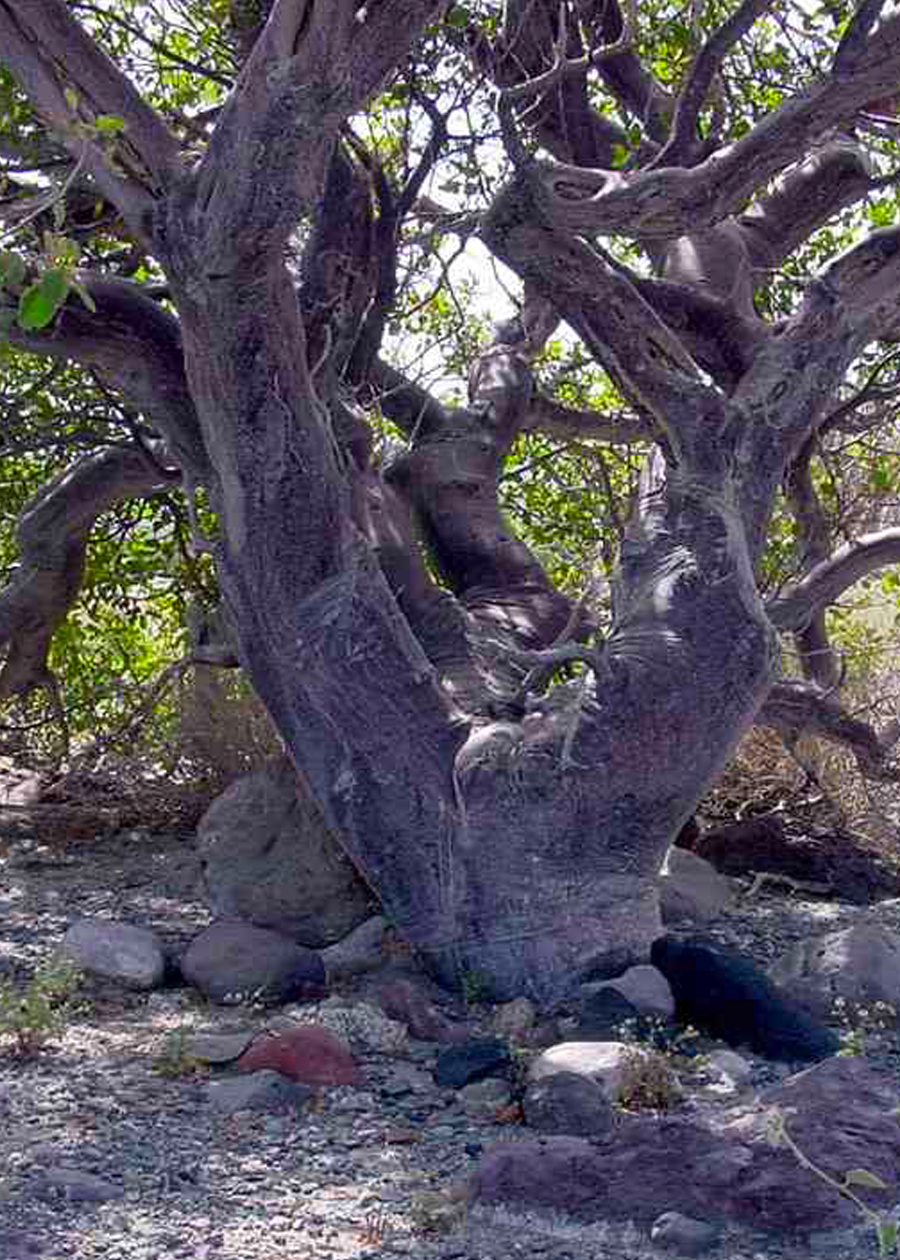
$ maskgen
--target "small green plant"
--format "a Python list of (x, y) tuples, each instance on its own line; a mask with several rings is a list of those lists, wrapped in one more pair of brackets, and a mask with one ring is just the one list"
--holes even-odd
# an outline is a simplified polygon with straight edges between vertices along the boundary
[(467, 1007), (478, 1005), (487, 999), (489, 992), (486, 978), (476, 971), (465, 969), (460, 973), (460, 980), (463, 999)]
[(75, 1010), (73, 999), (83, 980), (83, 974), (71, 960), (61, 957), (52, 959), (37, 970), (29, 984), (23, 990), (10, 982), (0, 983), (0, 1038), (12, 1041), (12, 1052), (22, 1058), (30, 1058), (39, 1053), (50, 1040), (60, 1032)]
[(839, 1180), (814, 1162), (799, 1146), (787, 1130), (787, 1116), (796, 1109), (773, 1107), (766, 1114), (767, 1138), (774, 1147), (783, 1146), (790, 1150), (799, 1163), (825, 1184), (853, 1203), (864, 1219), (875, 1230), (880, 1256), (885, 1259), (900, 1256), (900, 1226), (898, 1222), (872, 1208), (859, 1197), (856, 1188), (887, 1190), (887, 1186), (880, 1177), (866, 1169), (856, 1168), (848, 1170), (844, 1175), (843, 1180)]
[(173, 1079), (204, 1074), (208, 1069), (207, 1063), (189, 1052), (186, 1047), (186, 1035), (184, 1029), (177, 1029), (167, 1039), (163, 1049), (153, 1062), (152, 1069), (155, 1073), (168, 1079)]
[(833, 1004), (833, 1021), (842, 1025), (840, 1054), (846, 1056), (857, 1056), (865, 1053), (869, 1044), (869, 1040), (897, 1027), (897, 1010), (892, 1004), (882, 1000), (875, 1001), (869, 1005), (851, 1004), (843, 997), (837, 997)]
[(669, 1054), (658, 1050), (638, 1045), (629, 1045), (624, 1048), (619, 1062), (620, 1080), (616, 1101), (623, 1108), (629, 1110), (667, 1110), (676, 1105), (682, 1100), (682, 1090)]

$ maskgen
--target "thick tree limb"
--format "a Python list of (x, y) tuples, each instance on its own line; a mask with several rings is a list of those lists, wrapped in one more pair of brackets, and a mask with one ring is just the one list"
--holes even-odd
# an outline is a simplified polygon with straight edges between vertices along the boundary
[(209, 481), (211, 469), (202, 438), (196, 411), (185, 373), (179, 321), (142, 292), (139, 286), (123, 281), (84, 277), (84, 284), (96, 304), (96, 312), (89, 312), (79, 297), (72, 295), (50, 328), (41, 333), (26, 333), (14, 324), (7, 335), (14, 346), (57, 359), (70, 359), (96, 370), (109, 387), (120, 392), (166, 440), (169, 456), (182, 472), (199, 484)]
[(829, 558), (818, 563), (799, 581), (767, 605), (767, 613), (778, 629), (795, 631), (803, 628), (818, 610), (834, 602), (848, 589), (863, 578), (882, 568), (900, 561), (900, 528), (893, 528), (862, 536), (835, 551)]
[(6, 660), (0, 672), (0, 703), (40, 687), (56, 689), (46, 661), (52, 637), (67, 615), (78, 594), (82, 582), (88, 536), (97, 517), (115, 505), (136, 497), (157, 494), (179, 483), (178, 473), (166, 475), (140, 451), (116, 449), (86, 457), (49, 483), (23, 511), (17, 529), (20, 563), (11, 581), (0, 594), (0, 648), (7, 648)]
[(883, 23), (867, 48), (867, 55), (850, 74), (826, 74), (761, 120), (744, 138), (692, 169), (669, 168), (647, 171), (628, 176), (614, 171), (598, 172), (548, 160), (532, 162), (530, 172), (535, 209), (543, 222), (571, 232), (619, 234), (642, 241), (693, 234), (737, 212), (765, 184), (794, 162), (819, 136), (839, 125), (874, 98), (892, 92), (900, 75), (900, 14)]
[(883, 781), (900, 781), (900, 766), (890, 764), (888, 760), (900, 737), (900, 723), (891, 723), (880, 736), (870, 725), (847, 713), (835, 700), (812, 684), (798, 680), (781, 680), (772, 687), (756, 718), (756, 724), (771, 727), (777, 731), (789, 746), (793, 746), (802, 736), (812, 735), (848, 748), (853, 752), (861, 773), (867, 778)]
[(678, 457), (698, 458), (702, 449), (711, 450), (710, 434), (725, 425), (729, 409), (723, 394), (704, 383), (698, 370), (680, 342), (637, 291), (628, 272), (585, 243), (533, 225), (525, 189), (514, 181), (496, 200), (484, 224), (483, 237), (490, 250), (553, 303), (584, 340), (596, 360), (606, 368), (629, 397), (652, 414), (669, 437)]
[(206, 152), (190, 184), (195, 206), (203, 206), (202, 221), (192, 232), (202, 231), (205, 275), (221, 278), (242, 267), (256, 269), (260, 259), (274, 257), (302, 216), (313, 212), (321, 196), (336, 136), (345, 119), (364, 104), (410, 48), (426, 23), (441, 11), (443, 0), (383, 0), (366, 8), (353, 0), (277, 0), (216, 126)]

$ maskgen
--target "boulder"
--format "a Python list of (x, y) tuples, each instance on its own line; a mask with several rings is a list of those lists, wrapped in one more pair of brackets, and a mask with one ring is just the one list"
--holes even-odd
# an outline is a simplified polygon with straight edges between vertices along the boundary
[(566, 1041), (547, 1049), (532, 1061), (528, 1074), (530, 1083), (540, 1082), (559, 1073), (574, 1074), (584, 1077), (599, 1086), (607, 1099), (614, 1103), (619, 1096), (623, 1075), (623, 1060), (635, 1052), (635, 1047), (619, 1041)]
[(182, 960), (182, 971), (186, 980), (214, 1002), (228, 1004), (255, 999), (272, 1002), (319, 998), (324, 995), (325, 971), (319, 955), (282, 936), (237, 920), (215, 922), (193, 940)]
[(524, 1119), (529, 1128), (545, 1134), (565, 1134), (589, 1137), (597, 1137), (609, 1131), (614, 1123), (613, 1109), (602, 1087), (588, 1077), (576, 1072), (561, 1071), (532, 1082), (527, 1088), (522, 1101)]
[(311, 801), (299, 791), (296, 773), (286, 757), (269, 768), (239, 779), (211, 804), (197, 828), (197, 852), (202, 866), (204, 897), (217, 917), (237, 918), (274, 931), (308, 947), (326, 946), (339, 941), (371, 915), (372, 897), (366, 885), (331, 835)]
[(651, 946), (651, 960), (667, 978), (674, 994), (678, 1017), (686, 1023), (733, 1046), (748, 1045), (759, 1054), (778, 1060), (812, 1062), (836, 1053), (839, 1048), (839, 1040), (833, 1032), (811, 1018), (804, 1009), (779, 990), (771, 980), (748, 959), (734, 951), (693, 939), (680, 940), (672, 936), (662, 936)]
[(274, 1071), (289, 1079), (305, 1085), (360, 1085), (361, 1079), (360, 1070), (348, 1046), (330, 1030), (313, 1025), (307, 1025), (275, 1032), (265, 1031), (256, 1038), (234, 1065), (241, 1073), (255, 1073), (265, 1070)]
[(238, 1111), (248, 1110), (279, 1114), (288, 1111), (301, 1111), (315, 1098), (315, 1090), (299, 1084), (274, 1070), (267, 1069), (254, 1072), (245, 1078), (229, 1078), (211, 1082), (206, 1087), (207, 1100), (214, 1111), (230, 1116)]
[(64, 935), (61, 947), (63, 953), (84, 971), (138, 990), (151, 990), (162, 984), (166, 968), (166, 963), (162, 945), (154, 933), (149, 929), (103, 919), (83, 918), (73, 923)]
[(608, 1042), (619, 1041), (627, 1033), (636, 1035), (641, 1019), (639, 1011), (621, 993), (617, 988), (593, 985), (584, 985), (579, 992), (579, 1002), (568, 1037), (569, 1041), (590, 1042)]
[(341, 940), (320, 950), (321, 955), (329, 980), (341, 979), (375, 969), (385, 963), (386, 955), (384, 947), (385, 935), (388, 929), (388, 920), (383, 916), (377, 915), (366, 919)]
[(733, 1224), (795, 1238), (825, 1229), (838, 1229), (858, 1222), (858, 1210), (800, 1163), (788, 1148), (772, 1146), (771, 1112), (777, 1108), (786, 1116), (789, 1135), (832, 1177), (841, 1181), (848, 1170), (866, 1168), (891, 1188), (886, 1191), (858, 1188), (862, 1197), (876, 1212), (890, 1208), (900, 1176), (900, 1128), (895, 1117), (896, 1083), (890, 1072), (879, 1073), (860, 1058), (836, 1057), (789, 1078), (748, 1101), (688, 1115), (623, 1115), (607, 1133), (591, 1140), (569, 1136), (530, 1137), (500, 1143), (486, 1152), (469, 1181), (472, 1204), (567, 1215), (583, 1223), (633, 1220), (646, 1229), (669, 1211), (712, 1224)]
[(449, 1047), (439, 1054), (434, 1069), (435, 1083), (441, 1088), (458, 1090), (471, 1083), (489, 1077), (499, 1077), (508, 1076), (512, 1066), (510, 1053), (507, 1045), (502, 1039), (481, 1039)]
[(824, 1018), (831, 1014), (838, 998), (846, 1004), (849, 1014), (865, 1007), (873, 1017), (882, 1012), (886, 1022), (894, 1022), (900, 1013), (900, 937), (875, 923), (861, 922), (847, 929), (799, 942), (777, 961), (770, 970), (771, 977), (789, 993)]
[(692, 836), (679, 837), (679, 844), (685, 843), (694, 854), (707, 859), (719, 871), (730, 876), (749, 877), (762, 872), (820, 886), (823, 891), (858, 904), (867, 904), (884, 896), (896, 896), (900, 890), (900, 874), (878, 855), (861, 847), (855, 839), (831, 828), (814, 825), (796, 833), (780, 814), (768, 813)]
[(600, 988), (610, 988), (616, 990), (641, 1014), (665, 1020), (671, 1019), (675, 1012), (675, 1003), (670, 984), (657, 968), (647, 965), (638, 965), (630, 968), (620, 976), (608, 981), (601, 982)]
[(669, 851), (659, 877), (660, 909), (663, 923), (667, 925), (684, 922), (708, 922), (733, 906), (735, 902), (735, 892), (731, 881), (717, 871), (708, 861), (685, 849), (673, 846)]

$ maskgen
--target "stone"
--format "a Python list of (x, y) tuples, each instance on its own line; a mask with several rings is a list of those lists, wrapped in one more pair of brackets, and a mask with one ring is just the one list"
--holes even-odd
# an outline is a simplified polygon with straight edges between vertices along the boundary
[(842, 1228), (858, 1222), (858, 1210), (800, 1164), (789, 1150), (771, 1145), (771, 1111), (776, 1108), (786, 1115), (789, 1134), (831, 1176), (840, 1181), (849, 1168), (868, 1168), (891, 1189), (860, 1191), (875, 1212), (891, 1205), (900, 1176), (900, 1129), (894, 1113), (897, 1091), (893, 1073), (876, 1071), (860, 1058), (833, 1057), (733, 1106), (682, 1113), (622, 1115), (610, 1131), (591, 1141), (574, 1136), (531, 1136), (499, 1143), (484, 1154), (468, 1182), (471, 1204), (554, 1215), (561, 1213), (583, 1223), (632, 1220), (648, 1230), (662, 1213), (672, 1212), (715, 1225), (736, 1225), (769, 1232), (794, 1243), (817, 1230)]
[(182, 960), (182, 970), (186, 980), (214, 1002), (228, 1004), (255, 998), (271, 1002), (284, 1002), (322, 997), (325, 990), (325, 970), (319, 955), (276, 933), (236, 920), (214, 922), (191, 943)]
[(160, 941), (151, 930), (133, 925), (95, 918), (82, 918), (73, 923), (66, 932), (61, 943), (62, 952), (84, 971), (136, 990), (151, 990), (162, 984), (165, 971), (165, 957)]
[(213, 1065), (229, 1063), (239, 1058), (252, 1042), (257, 1034), (254, 1029), (240, 1029), (228, 1030), (214, 1028), (210, 1029), (199, 1029), (195, 1032), (181, 1035), (178, 1048), (185, 1057)]
[(857, 839), (825, 827), (807, 827), (801, 832), (792, 831), (788, 822), (778, 814), (769, 813), (710, 830), (686, 841), (694, 854), (706, 859), (719, 871), (733, 877), (750, 877), (763, 872), (821, 886), (822, 891), (861, 905), (900, 893), (900, 875), (878, 855), (862, 848)]
[(312, 949), (340, 941), (372, 914), (372, 897), (365, 883), (329, 832), (314, 805), (299, 791), (296, 773), (286, 757), (267, 768), (238, 780), (211, 804), (197, 827), (197, 854), (202, 864), (205, 898), (217, 918), (239, 918), (257, 926), (272, 930)]
[(337, 1036), (327, 1029), (311, 1025), (275, 1032), (263, 1031), (234, 1064), (238, 1072), (247, 1073), (270, 1069), (290, 1079), (306, 1085), (343, 1085), (358, 1086), (361, 1082), (361, 1072), (348, 1046)]
[(373, 970), (385, 962), (384, 940), (389, 925), (385, 916), (377, 915), (366, 919), (341, 940), (320, 950), (321, 955), (329, 981), (356, 975)]
[(77, 1170), (65, 1168), (51, 1168), (43, 1171), (44, 1184), (62, 1193), (64, 1197), (73, 1202), (102, 1203), (122, 1198), (125, 1192), (119, 1187), (100, 1177)]
[(505, 1107), (509, 1104), (511, 1097), (511, 1088), (508, 1081), (494, 1077), (488, 1077), (470, 1083), (459, 1090), (458, 1097), (467, 1115), (473, 1119), (490, 1121)]
[(520, 997), (499, 1005), (494, 1011), (490, 1026), (497, 1036), (512, 1041), (520, 1041), (535, 1027), (537, 1011), (534, 1004), (528, 997)]
[(669, 1211), (664, 1213), (654, 1222), (650, 1232), (651, 1241), (657, 1246), (676, 1251), (683, 1257), (692, 1257), (700, 1255), (716, 1246), (720, 1237), (720, 1230), (711, 1224), (688, 1217), (677, 1211)]
[(731, 1050), (715, 1050), (704, 1056), (706, 1064), (709, 1069), (733, 1082), (735, 1086), (741, 1086), (747, 1083), (752, 1075), (752, 1067), (745, 1058)]
[(770, 976), (789, 993), (823, 1017), (832, 1014), (836, 999), (842, 999), (851, 1012), (863, 1007), (876, 1014), (879, 1003), (886, 1022), (893, 1022), (900, 1013), (900, 937), (875, 923), (861, 922), (845, 930), (800, 941), (770, 968)]
[(512, 1066), (510, 1053), (506, 1042), (500, 1039), (470, 1040), (464, 1044), (449, 1047), (439, 1054), (433, 1072), (435, 1082), (441, 1088), (458, 1090), (472, 1082), (481, 1080), (487, 1077), (508, 1075)]
[(660, 895), (660, 911), (663, 923), (667, 926), (685, 922), (709, 922), (735, 905), (735, 891), (732, 882), (718, 871), (711, 863), (689, 850), (673, 846), (668, 853), (658, 880)]
[(636, 1048), (620, 1041), (566, 1041), (545, 1050), (532, 1061), (528, 1074), (529, 1081), (534, 1083), (561, 1072), (577, 1074), (590, 1080), (599, 1086), (608, 1100), (614, 1102), (618, 1098), (622, 1082), (623, 1070), (623, 1059)]
[(651, 948), (651, 961), (668, 979), (675, 997), (678, 1017), (686, 1023), (735, 1047), (746, 1045), (765, 1057), (788, 1061), (815, 1061), (836, 1053), (840, 1047), (839, 1039), (831, 1030), (811, 1019), (804, 1009), (784, 995), (765, 974), (745, 957), (735, 952), (694, 939), (679, 940), (671, 935), (657, 938)]
[(292, 1111), (302, 1111), (315, 1097), (315, 1090), (287, 1078), (279, 1072), (265, 1068), (245, 1077), (230, 1078), (209, 1082), (206, 1086), (207, 1101), (214, 1111), (230, 1116), (238, 1111), (249, 1110), (277, 1114)]
[(389, 1018), (403, 1022), (413, 1037), (425, 1041), (458, 1043), (469, 1039), (470, 1030), (463, 1025), (450, 1022), (426, 997), (417, 983), (399, 975), (377, 983), (372, 989), (369, 996), (377, 1003)]
[(632, 1033), (636, 1031), (641, 1019), (639, 1011), (617, 989), (603, 985), (584, 986), (579, 992), (580, 998), (574, 1023), (569, 1029), (569, 1041), (619, 1041), (626, 1032)]
[(641, 1014), (666, 1020), (671, 1019), (675, 1013), (675, 1003), (671, 988), (668, 982), (658, 969), (649, 965), (640, 965), (630, 968), (620, 976), (609, 981), (601, 982), (601, 988), (611, 988), (618, 992)]
[(523, 1097), (522, 1106), (525, 1122), (529, 1128), (545, 1134), (565, 1134), (589, 1137), (597, 1137), (609, 1131), (614, 1123), (613, 1109), (602, 1087), (585, 1075), (568, 1071), (561, 1071), (532, 1082), (527, 1088)]

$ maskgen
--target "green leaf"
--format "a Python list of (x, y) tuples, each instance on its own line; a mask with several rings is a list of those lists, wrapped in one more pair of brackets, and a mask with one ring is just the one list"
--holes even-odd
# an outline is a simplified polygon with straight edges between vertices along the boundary
[(114, 135), (119, 134), (125, 131), (126, 125), (124, 119), (116, 115), (102, 114), (96, 117), (94, 125), (98, 132), (108, 135)]
[(889, 1257), (896, 1254), (898, 1241), (900, 1237), (900, 1227), (894, 1220), (878, 1220), (876, 1227), (876, 1232), (881, 1257)]
[(844, 1182), (845, 1186), (857, 1186), (880, 1190), (884, 1190), (888, 1188), (885, 1182), (875, 1174), (865, 1169), (859, 1168), (849, 1170), (845, 1175)]
[(38, 281), (31, 285), (22, 296), (19, 303), (18, 320), (20, 327), (26, 330), (38, 330), (47, 327), (67, 298), (70, 287), (70, 278), (67, 272), (58, 268), (52, 268), (45, 272)]
[(3, 251), (0, 255), (0, 286), (15, 289), (24, 282), (26, 274), (26, 266), (24, 261), (18, 254)]

